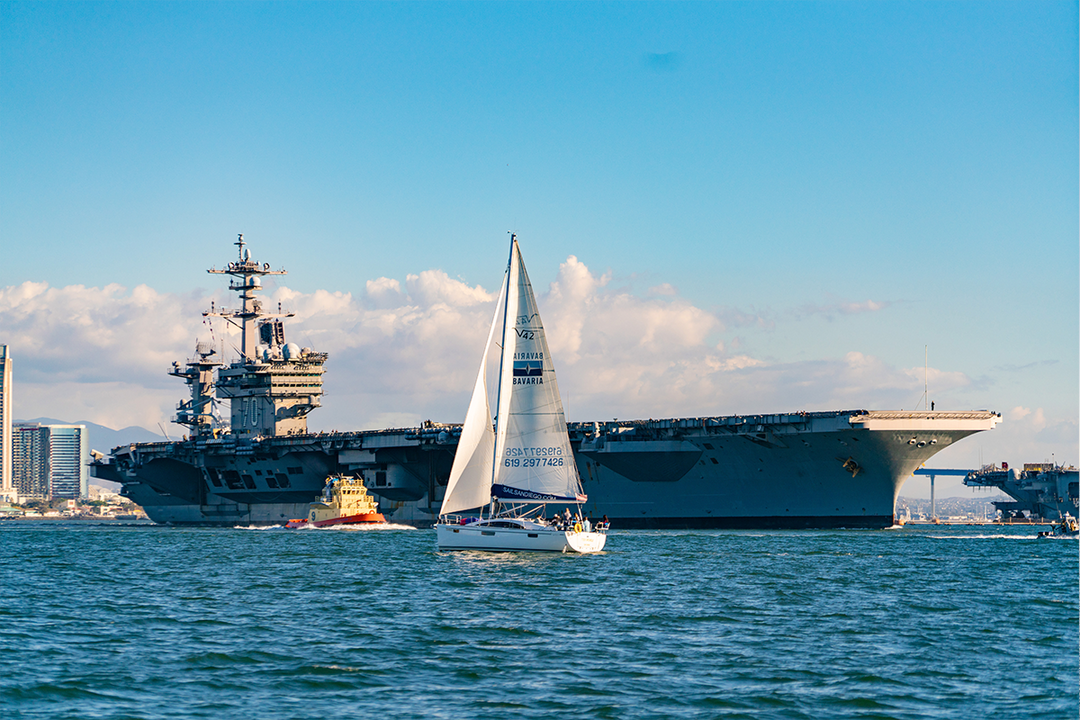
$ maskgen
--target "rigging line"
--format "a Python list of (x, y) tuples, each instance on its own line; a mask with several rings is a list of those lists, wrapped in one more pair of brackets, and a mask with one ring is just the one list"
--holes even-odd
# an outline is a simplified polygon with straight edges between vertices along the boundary
[(213, 326), (210, 317), (203, 317), (203, 324), (206, 325), (209, 331), (211, 339), (211, 345), (216, 345), (216, 340), (214, 335)]
[[(492, 460), (491, 483), (495, 482), (499, 456), (499, 435), (503, 424), (500, 418), (503, 410), (501, 403), (505, 352), (501, 352), (500, 356), (496, 402), (494, 448), (493, 446)], [(511, 231), (510, 249), (505, 278), (505, 292), (503, 300), (503, 310), (502, 337), (505, 344), (507, 328), (507, 322), (513, 265), (516, 243), (516, 235)], [(493, 497), (491, 513), (494, 513), (495, 501)], [(500, 345), (501, 350), (505, 349)]]

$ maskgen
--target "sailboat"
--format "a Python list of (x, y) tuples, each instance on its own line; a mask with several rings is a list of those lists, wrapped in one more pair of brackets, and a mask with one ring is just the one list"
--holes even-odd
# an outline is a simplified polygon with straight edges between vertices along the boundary
[[(554, 369), (532, 287), (525, 269), (515, 234), (511, 235), (509, 261), (458, 446), (436, 527), (438, 547), (443, 550), (532, 551), (599, 553), (606, 543), (606, 527), (591, 528), (580, 512), (585, 500), (570, 442)], [(491, 415), (487, 379), (487, 358), (495, 340), (500, 350), (495, 417)], [(548, 503), (568, 506), (553, 522), (543, 516)], [(473, 510), (473, 516), (460, 515)]]

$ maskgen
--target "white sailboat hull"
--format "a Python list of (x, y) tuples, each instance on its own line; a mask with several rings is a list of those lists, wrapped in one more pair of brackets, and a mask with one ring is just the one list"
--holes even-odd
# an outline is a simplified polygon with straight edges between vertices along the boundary
[(502, 552), (525, 551), (548, 552), (573, 552), (585, 554), (601, 552), (606, 542), (606, 534), (597, 532), (567, 531), (548, 528), (497, 527), (477, 524), (465, 525), (437, 524), (436, 529), (439, 550), (473, 550)]

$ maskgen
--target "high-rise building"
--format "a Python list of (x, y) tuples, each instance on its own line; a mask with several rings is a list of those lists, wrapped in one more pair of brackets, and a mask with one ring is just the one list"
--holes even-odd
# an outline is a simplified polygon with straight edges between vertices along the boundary
[(12, 444), (13, 440), (12, 431), (12, 404), (11, 397), (12, 375), (12, 359), (9, 353), (7, 345), (0, 345), (0, 500), (15, 500), (15, 493), (13, 479)]
[(42, 425), (35, 423), (19, 423), (13, 427), (13, 460), (14, 490), (20, 500), (35, 499), (76, 499), (88, 495), (88, 474), (86, 460), (88, 449), (88, 443), (85, 425)]
[(85, 425), (48, 425), (49, 432), (50, 496), (54, 498), (76, 499), (88, 496), (88, 471), (86, 459), (88, 454), (88, 440)]
[(49, 476), (49, 427), (34, 423), (16, 423), (13, 428), (13, 485), (18, 501), (23, 502), (29, 499), (48, 499), (50, 495)]

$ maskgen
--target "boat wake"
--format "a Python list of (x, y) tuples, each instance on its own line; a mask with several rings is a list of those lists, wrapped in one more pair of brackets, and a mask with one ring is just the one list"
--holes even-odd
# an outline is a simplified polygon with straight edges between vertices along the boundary
[(932, 535), (926, 536), (932, 539), (955, 540), (986, 539), (1025, 540), (1039, 539), (1037, 534), (1024, 535), (1002, 534), (980, 534), (978, 535)]
[[(288, 529), (303, 531), (333, 531), (358, 532), (392, 530), (417, 530), (418, 528), (410, 525), (391, 523), (365, 523), (361, 524), (341, 525), (318, 527), (308, 524)], [(279, 524), (263, 525), (232, 526), (236, 530), (247, 530), (258, 531), (287, 529), (285, 525)]]
[(390, 530), (417, 530), (418, 528), (409, 525), (392, 523), (364, 523), (360, 524), (340, 525), (317, 528), (319, 527), (306, 527), (298, 529), (307, 529), (321, 531), (334, 531), (357, 532), (379, 531)]

